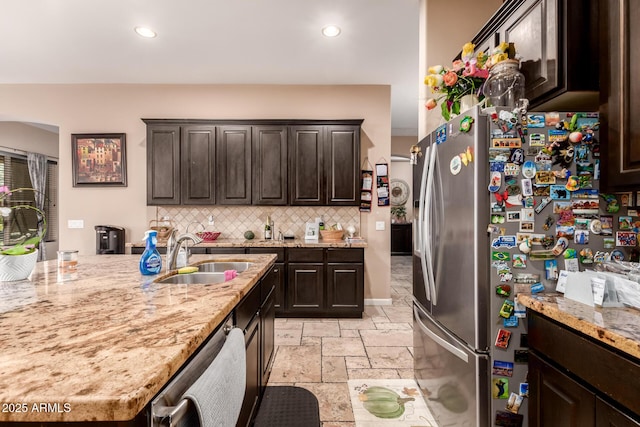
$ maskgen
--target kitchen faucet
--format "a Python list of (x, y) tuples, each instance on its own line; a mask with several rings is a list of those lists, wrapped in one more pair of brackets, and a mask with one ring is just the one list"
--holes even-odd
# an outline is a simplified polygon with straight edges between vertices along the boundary
[(186, 233), (176, 237), (177, 230), (173, 229), (170, 234), (167, 243), (167, 271), (175, 269), (177, 257), (181, 246), (183, 242), (187, 240), (191, 240), (195, 244), (201, 243), (203, 239), (191, 233)]

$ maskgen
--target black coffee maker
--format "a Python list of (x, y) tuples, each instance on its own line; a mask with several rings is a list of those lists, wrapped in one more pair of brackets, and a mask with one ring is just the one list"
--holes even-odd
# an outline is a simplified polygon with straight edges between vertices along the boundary
[(124, 254), (125, 252), (124, 248), (125, 232), (124, 228), (118, 226), (98, 225), (95, 226), (96, 234), (96, 254)]

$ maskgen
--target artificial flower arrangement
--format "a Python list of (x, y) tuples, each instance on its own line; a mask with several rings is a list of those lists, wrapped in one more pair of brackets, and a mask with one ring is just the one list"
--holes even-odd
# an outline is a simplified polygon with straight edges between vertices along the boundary
[(485, 96), (482, 90), (484, 84), (489, 74), (489, 68), (499, 62), (515, 58), (516, 53), (514, 44), (503, 42), (494, 50), (490, 56), (483, 52), (475, 52), (475, 45), (469, 42), (462, 47), (461, 59), (453, 61), (451, 69), (439, 65), (428, 68), (429, 75), (425, 77), (424, 83), (431, 88), (432, 93), (440, 94), (434, 98), (428, 99), (425, 105), (428, 110), (433, 110), (441, 101), (441, 112), (445, 120), (449, 120), (452, 115), (460, 114), (460, 99), (466, 95), (474, 95), (478, 97), (478, 101), (484, 100)]
[(46, 232), (46, 221), (44, 212), (36, 207), (29, 204), (21, 203), (10, 207), (4, 206), (5, 202), (15, 193), (20, 193), (24, 191), (31, 191), (38, 194), (37, 190), (30, 188), (19, 188), (11, 190), (6, 186), (0, 186), (0, 214), (3, 218), (7, 218), (11, 215), (12, 211), (23, 209), (31, 210), (35, 211), (38, 217), (38, 222), (42, 222), (42, 229), (41, 233), (26, 232), (18, 238), (18, 242), (10, 246), (3, 246), (0, 250), (0, 255), (26, 255), (34, 252), (41, 241)]

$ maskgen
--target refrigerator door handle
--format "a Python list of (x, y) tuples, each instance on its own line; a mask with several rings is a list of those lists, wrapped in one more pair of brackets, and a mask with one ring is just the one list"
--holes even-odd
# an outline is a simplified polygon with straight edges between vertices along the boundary
[[(439, 336), (430, 329), (422, 322), (418, 309), (414, 304), (414, 316), (421, 330), (432, 339), (439, 345), (466, 363), (470, 362), (469, 361), (469, 357), (467, 353), (460, 349), (456, 348), (456, 347)], [(447, 332), (443, 330), (441, 331), (448, 336), (451, 340), (455, 339)]]
[(428, 159), (431, 147), (429, 145), (425, 150), (424, 156), (425, 160), (421, 176), (419, 192), (418, 218), (413, 220), (417, 223), (414, 228), (414, 232), (416, 235), (414, 239), (414, 255), (422, 257), (422, 241), (423, 243), (422, 229), (424, 213), (425, 195), (425, 189), (428, 165)]
[(421, 180), (419, 212), (419, 218), (418, 223), (420, 227), (419, 234), (419, 248), (418, 248), (423, 275), (423, 285), (425, 289), (425, 293), (427, 300), (431, 300), (431, 293), (430, 291), (431, 287), (426, 277), (427, 265), (426, 255), (425, 251), (424, 220), (427, 208), (427, 183), (427, 177), (429, 174), (429, 155), (433, 150), (431, 146), (427, 148), (425, 155), (425, 161)]
[(434, 293), (434, 285), (435, 281), (433, 260), (432, 253), (433, 242), (432, 241), (433, 237), (431, 231), (433, 199), (435, 165), (437, 154), (437, 145), (433, 145), (431, 151), (428, 161), (429, 165), (427, 178), (425, 200), (423, 229), (423, 236), (424, 240), (422, 245), (424, 253), (423, 273), (425, 285), (427, 292), (430, 297), (431, 302), (435, 305), (437, 302)]
[(441, 237), (440, 229), (446, 220), (444, 213), (444, 197), (441, 176), (439, 157), (435, 156), (432, 174), (434, 175), (433, 184), (433, 202), (431, 206), (433, 213), (429, 226), (431, 227), (430, 238), (431, 245), (429, 253), (433, 267), (433, 272), (431, 292), (432, 296), (432, 303), (436, 306), (438, 298), (438, 282), (435, 275), (441, 269), (443, 260), (442, 255), (444, 241)]

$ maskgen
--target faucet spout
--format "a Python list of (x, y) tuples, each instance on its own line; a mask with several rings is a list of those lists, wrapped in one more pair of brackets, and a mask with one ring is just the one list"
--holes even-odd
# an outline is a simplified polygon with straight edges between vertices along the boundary
[(195, 244), (202, 243), (203, 239), (191, 233), (186, 233), (176, 237), (176, 230), (174, 229), (171, 233), (168, 240), (167, 245), (167, 271), (172, 270), (176, 268), (176, 262), (179, 251), (183, 243), (187, 240), (191, 240)]

